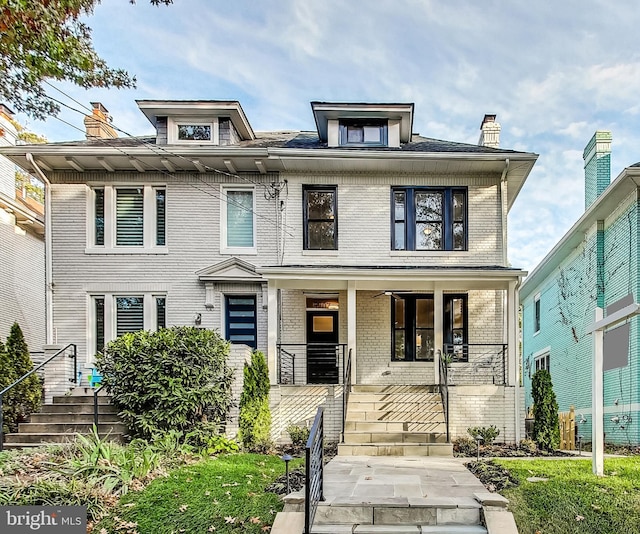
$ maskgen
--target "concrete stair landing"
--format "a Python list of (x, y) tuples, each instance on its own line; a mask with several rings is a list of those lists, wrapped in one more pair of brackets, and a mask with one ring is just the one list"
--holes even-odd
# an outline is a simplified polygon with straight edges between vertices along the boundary
[(437, 386), (391, 386), (355, 385), (350, 393), (345, 423), (344, 442), (339, 445), (338, 452), (340, 456), (452, 456), (452, 445), (446, 441), (446, 425), (441, 397)]

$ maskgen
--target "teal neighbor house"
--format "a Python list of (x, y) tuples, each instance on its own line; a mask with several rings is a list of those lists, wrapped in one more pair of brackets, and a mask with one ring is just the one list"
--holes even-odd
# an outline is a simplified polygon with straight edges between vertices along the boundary
[[(520, 295), (523, 311), (523, 373), (527, 408), (532, 407), (531, 378), (538, 369), (546, 369), (550, 372), (560, 411), (567, 411), (572, 404), (575, 408), (578, 433), (587, 441), (591, 441), (592, 407), (591, 396), (592, 384), (593, 338), (587, 331), (594, 321), (595, 307), (602, 307), (606, 316), (638, 299), (640, 280), (638, 274), (640, 215), (640, 162), (625, 168), (614, 181), (610, 184), (610, 161), (611, 133), (598, 130), (584, 149), (585, 189), (585, 212), (526, 279), (521, 288)], [(637, 445), (640, 441), (640, 351), (638, 317), (605, 332), (604, 353), (604, 420), (605, 442)]]

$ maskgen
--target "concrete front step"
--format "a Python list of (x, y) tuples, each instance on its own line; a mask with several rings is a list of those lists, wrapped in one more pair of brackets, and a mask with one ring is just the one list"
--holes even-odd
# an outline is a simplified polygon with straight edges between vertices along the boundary
[[(60, 423), (20, 423), (17, 435), (28, 434), (35, 434), (39, 433), (46, 434), (71, 433), (77, 433), (90, 434), (93, 428), (93, 422), (87, 423), (77, 423), (64, 422)], [(120, 433), (121, 434), (125, 432), (126, 428), (124, 424), (120, 422), (101, 422), (98, 426), (98, 430), (104, 432)]]
[(338, 454), (341, 456), (428, 456), (453, 457), (453, 446), (449, 443), (386, 443), (382, 444), (372, 443), (345, 443), (338, 445)]
[[(75, 439), (77, 433), (16, 433), (5, 435), (5, 439), (4, 448), (31, 447), (46, 444), (53, 444), (66, 443)], [(118, 442), (122, 439), (122, 435), (110, 432), (105, 432), (101, 430), (98, 435), (102, 438), (108, 438)]]
[(387, 394), (400, 393), (439, 393), (439, 385), (371, 385), (357, 384), (352, 386), (352, 392), (357, 393), (383, 393)]
[(361, 402), (357, 399), (352, 399), (350, 395), (349, 400), (349, 411), (359, 412), (364, 411), (380, 410), (380, 411), (409, 413), (414, 412), (419, 413), (435, 411), (442, 411), (442, 404), (440, 399), (431, 402), (423, 403), (417, 400), (413, 401), (409, 400), (398, 402), (382, 400), (378, 401), (367, 401)]
[(344, 433), (344, 442), (347, 444), (377, 444), (381, 445), (391, 443), (408, 443), (412, 444), (433, 443), (446, 443), (446, 433), (440, 432), (427, 433), (394, 431), (386, 432), (359, 432), (352, 431)]
[(312, 534), (487, 534), (487, 530), (483, 526), (477, 525), (365, 525), (355, 524), (353, 525), (314, 525), (312, 529)]
[[(93, 424), (94, 420), (93, 410), (89, 413), (77, 413), (71, 412), (65, 413), (53, 412), (41, 412), (30, 414), (30, 423), (52, 424), (55, 423)], [(121, 423), (120, 419), (116, 413), (103, 413), (101, 409), (99, 412), (99, 424), (114, 423)]]
[(421, 421), (408, 420), (403, 418), (394, 421), (390, 420), (364, 421), (347, 418), (345, 422), (345, 431), (376, 432), (400, 432), (404, 431), (425, 432), (439, 432), (446, 431), (446, 425), (443, 417), (434, 416), (432, 419)]
[(425, 393), (393, 393), (389, 394), (385, 393), (352, 393), (350, 395), (350, 399), (363, 402), (377, 402), (381, 401), (396, 402), (412, 402), (416, 401), (423, 402), (440, 402), (441, 398), (440, 393), (423, 392)]
[[(56, 396), (53, 397), (53, 404), (89, 404), (93, 406), (94, 400), (94, 396), (90, 395), (70, 394), (72, 395)], [(98, 404), (101, 405), (110, 403), (110, 398), (105, 395), (98, 395)]]
[[(47, 413), (68, 414), (66, 413), (83, 414), (89, 414), (93, 415), (94, 411), (93, 403), (89, 404), (88, 403), (76, 404), (67, 402), (65, 403), (47, 404), (42, 406), (41, 410)], [(115, 406), (108, 404), (101, 400), (99, 403), (99, 414), (117, 414), (118, 412)], [(68, 401), (69, 397), (64, 397)]]

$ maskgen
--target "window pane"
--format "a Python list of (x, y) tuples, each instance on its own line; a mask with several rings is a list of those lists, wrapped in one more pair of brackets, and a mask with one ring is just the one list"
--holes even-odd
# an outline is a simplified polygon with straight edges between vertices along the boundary
[(229, 311), (229, 316), (232, 317), (254, 317), (255, 313), (253, 309), (245, 310), (239, 309), (234, 309)]
[(163, 189), (156, 189), (156, 245), (163, 246), (166, 244), (166, 220), (165, 216), (166, 212), (166, 191)]
[(104, 189), (94, 189), (95, 201), (95, 245), (104, 246)]
[(442, 250), (442, 223), (418, 223), (416, 226), (416, 250)]
[(415, 194), (416, 214), (416, 221), (441, 221), (443, 212), (443, 197), (442, 193), (436, 192), (423, 192)]
[(454, 221), (463, 222), (465, 217), (465, 200), (466, 196), (463, 192), (453, 193), (453, 213)]
[(434, 299), (416, 299), (416, 328), (434, 328)]
[(394, 250), (405, 250), (405, 227), (404, 223), (395, 223), (394, 236)]
[(465, 250), (465, 240), (464, 227), (464, 223), (459, 222), (455, 222), (453, 225), (453, 246), (454, 250)]
[(335, 229), (334, 222), (308, 222), (308, 248), (311, 249), (320, 250), (335, 249)]
[(405, 300), (403, 299), (395, 300), (394, 298), (395, 304), (395, 323), (394, 328), (405, 328)]
[(104, 349), (105, 334), (104, 321), (104, 297), (96, 297), (95, 300), (96, 333), (96, 351), (99, 352)]
[(394, 195), (394, 216), (396, 221), (405, 221), (405, 192), (395, 192)]
[(364, 140), (364, 132), (362, 127), (356, 126), (347, 126), (347, 143), (362, 143)]
[(464, 328), (464, 312), (463, 299), (457, 298), (452, 301), (453, 326), (453, 328), (458, 329)]
[(434, 335), (433, 330), (420, 329), (416, 329), (416, 349), (415, 356), (416, 360), (427, 360), (432, 361), (434, 353)]
[(332, 316), (314, 316), (312, 324), (313, 324), (313, 332), (325, 332), (325, 333), (334, 331), (334, 324)]
[(396, 330), (395, 333), (394, 359), (399, 360), (405, 360), (405, 332), (402, 330)]
[(232, 247), (253, 247), (253, 236), (254, 232), (253, 223), (253, 191), (227, 191), (227, 246)]
[(166, 328), (166, 301), (165, 297), (156, 297), (156, 308), (157, 322), (156, 326), (157, 330), (162, 328)]
[(202, 140), (208, 141), (211, 140), (211, 125), (178, 125), (178, 140), (191, 140), (195, 141)]
[(311, 191), (307, 191), (307, 215), (309, 220), (325, 220), (334, 218), (334, 192)]
[(143, 297), (138, 296), (134, 297), (116, 297), (116, 312), (117, 318), (116, 333), (118, 337), (129, 332), (135, 332), (144, 329), (144, 316)]
[(116, 196), (116, 216), (117, 220), (116, 229), (116, 244), (123, 246), (143, 246), (143, 189), (117, 189)]
[(229, 297), (228, 302), (232, 305), (246, 305), (253, 306), (255, 302), (256, 301), (252, 298), (237, 298)]
[(363, 137), (365, 143), (379, 143), (382, 141), (381, 136), (381, 128), (378, 126), (363, 126)]

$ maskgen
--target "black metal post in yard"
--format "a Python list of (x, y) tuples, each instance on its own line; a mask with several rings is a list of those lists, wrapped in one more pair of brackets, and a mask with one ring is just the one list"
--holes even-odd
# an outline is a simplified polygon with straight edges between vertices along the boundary
[(285, 463), (286, 476), (287, 494), (288, 496), (291, 492), (290, 487), (289, 466), (289, 463), (293, 458), (290, 454), (286, 454), (282, 456), (282, 459)]

